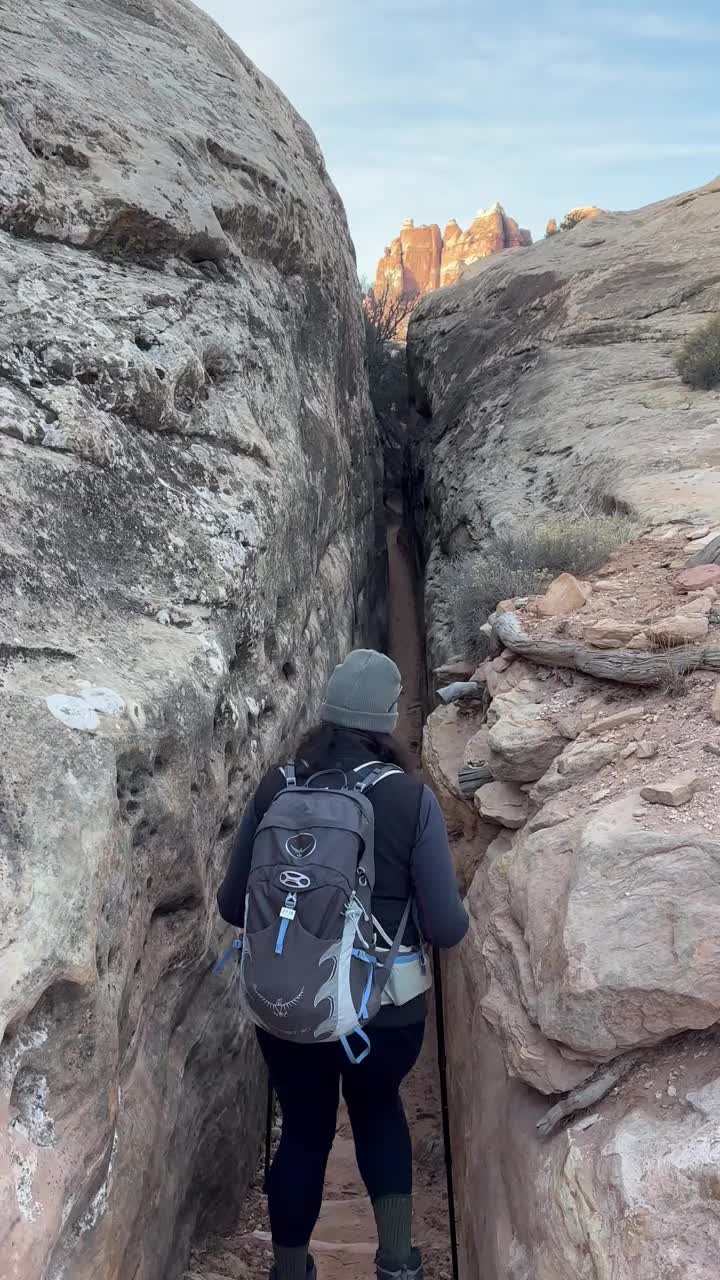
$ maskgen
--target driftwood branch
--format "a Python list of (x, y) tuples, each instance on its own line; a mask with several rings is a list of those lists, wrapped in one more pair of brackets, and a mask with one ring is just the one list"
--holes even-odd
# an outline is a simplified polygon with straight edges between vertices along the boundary
[(544, 1114), (535, 1126), (539, 1135), (545, 1137), (553, 1133), (564, 1119), (601, 1101), (631, 1070), (641, 1059), (640, 1052), (632, 1052), (618, 1058), (600, 1070), (588, 1081), (570, 1092)]
[(720, 645), (716, 644), (686, 646), (666, 649), (656, 652), (638, 652), (626, 649), (600, 650), (572, 641), (532, 638), (522, 631), (518, 615), (511, 613), (503, 613), (492, 617), (493, 630), (505, 648), (540, 665), (570, 668), (586, 674), (620, 683), (648, 686), (665, 683), (668, 677), (702, 669), (720, 671)]

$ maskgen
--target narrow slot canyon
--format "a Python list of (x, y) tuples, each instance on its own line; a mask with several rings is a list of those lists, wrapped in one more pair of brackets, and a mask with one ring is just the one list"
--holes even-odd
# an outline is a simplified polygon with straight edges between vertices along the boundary
[[(432, 1012), (428, 1017), (422, 1056), (402, 1091), (414, 1146), (414, 1240), (423, 1253), (425, 1280), (452, 1280), (445, 1162), (439, 1092), (436, 1028)], [(403, 682), (397, 736), (419, 769), (425, 712), (425, 662), (417, 560), (401, 494), (390, 494), (384, 503), (387, 547), (387, 636), (384, 648), (400, 667)], [(310, 1246), (324, 1280), (373, 1280), (377, 1238), (371, 1207), (357, 1168), (347, 1111), (341, 1106), (338, 1130), (328, 1166), (322, 1212)], [(263, 1155), (236, 1227), (226, 1235), (198, 1241), (182, 1280), (261, 1280), (270, 1270), (272, 1259), (263, 1184)], [(276, 1142), (281, 1119), (276, 1109), (274, 1134)]]
[[(231, 937), (214, 901), (243, 812), (259, 781), (315, 724), (329, 674), (353, 647), (387, 648), (403, 674), (399, 734), (440, 801), (470, 922), (467, 937), (442, 965), (459, 1280), (716, 1280), (720, 1226), (720, 476), (717, 391), (681, 381), (676, 346), (718, 309), (719, 182), (629, 214), (608, 214), (480, 261), (412, 309), (405, 345), (384, 336), (393, 389), (407, 357), (409, 414), (396, 396), (385, 424), (373, 400), (372, 345), (346, 213), (313, 133), (286, 98), (214, 21), (186, 0), (37, 0), (0, 25), (0, 57), (6, 70), (0, 175), (0, 1280), (264, 1280), (272, 1263), (262, 1179), (266, 1078), (253, 1030), (239, 1013), (235, 966), (214, 970)], [(404, 1090), (416, 1156), (415, 1232), (428, 1280), (453, 1280), (434, 1018), (429, 1017), (423, 1057)], [(376, 1239), (343, 1114), (314, 1243), (320, 1280), (372, 1280)]]

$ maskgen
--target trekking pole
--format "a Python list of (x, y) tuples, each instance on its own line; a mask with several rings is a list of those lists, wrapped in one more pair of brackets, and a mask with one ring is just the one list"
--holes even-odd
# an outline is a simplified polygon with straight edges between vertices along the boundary
[(270, 1172), (274, 1105), (274, 1097), (272, 1085), (268, 1076), (267, 1092), (266, 1115), (265, 1144), (264, 1181), (263, 1191), (267, 1193), (269, 1170)]
[(452, 1270), (453, 1280), (458, 1280), (459, 1275), (457, 1237), (449, 1115), (445, 1032), (444, 1017), (444, 1002), (440, 953), (438, 948), (433, 948), (433, 967), (435, 982), (435, 1002), (437, 1037), (437, 1052), (440, 1087), (442, 1124), (447, 1187), (449, 1224)]

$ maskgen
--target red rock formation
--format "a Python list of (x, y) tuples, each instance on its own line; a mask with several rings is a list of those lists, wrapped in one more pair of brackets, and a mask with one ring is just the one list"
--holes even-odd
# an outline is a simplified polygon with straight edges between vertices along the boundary
[(490, 209), (479, 213), (465, 232), (454, 219), (449, 222), (442, 236), (437, 223), (415, 228), (412, 218), (406, 220), (400, 233), (386, 249), (378, 264), (374, 285), (377, 295), (387, 291), (391, 297), (403, 295), (422, 297), (438, 288), (456, 283), (462, 276), (465, 267), (478, 260), (507, 249), (532, 244), (531, 233), (519, 227), (516, 221), (507, 215), (501, 205), (496, 204)]
[(569, 210), (565, 217), (559, 225), (555, 219), (550, 219), (547, 225), (546, 235), (554, 235), (558, 230), (563, 231), (569, 230), (583, 220), (599, 216), (607, 211), (596, 206), (578, 206)]

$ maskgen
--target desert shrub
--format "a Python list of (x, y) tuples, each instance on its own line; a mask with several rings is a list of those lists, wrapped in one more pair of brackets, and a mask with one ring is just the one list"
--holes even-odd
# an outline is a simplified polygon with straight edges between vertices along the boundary
[(459, 558), (449, 562), (444, 571), (442, 589), (448, 604), (453, 642), (462, 656), (478, 662), (487, 654), (487, 641), (480, 629), (495, 609), (500, 600), (532, 593), (536, 588), (539, 578), (538, 572), (514, 567), (499, 555), (492, 553)]
[(695, 388), (707, 390), (720, 385), (720, 315), (715, 315), (688, 336), (677, 352), (675, 360), (676, 368), (683, 382)]
[(498, 540), (497, 549), (503, 561), (527, 571), (538, 571), (544, 574), (566, 572), (581, 575), (600, 567), (607, 559), (612, 550), (630, 538), (633, 528), (627, 519), (598, 515), (568, 513), (551, 517), (541, 524), (520, 533)]
[(587, 573), (604, 563), (613, 549), (632, 538), (633, 526), (627, 518), (580, 514), (555, 516), (525, 531), (495, 539), (484, 553), (454, 559), (445, 567), (442, 591), (448, 605), (453, 642), (463, 656), (475, 660), (482, 658), (486, 650), (485, 638), (480, 630), (501, 600), (534, 594), (541, 590), (560, 572)]
[(587, 213), (580, 209), (576, 209), (570, 211), (561, 222), (559, 229), (561, 231), (567, 231), (572, 229), (587, 218)]
[(408, 295), (393, 296), (387, 286), (378, 294), (372, 286), (362, 285), (369, 387), (372, 402), (377, 416), (382, 420), (385, 416), (403, 413), (407, 406), (407, 374), (404, 348), (398, 343), (398, 335), (403, 332), (417, 299)]

